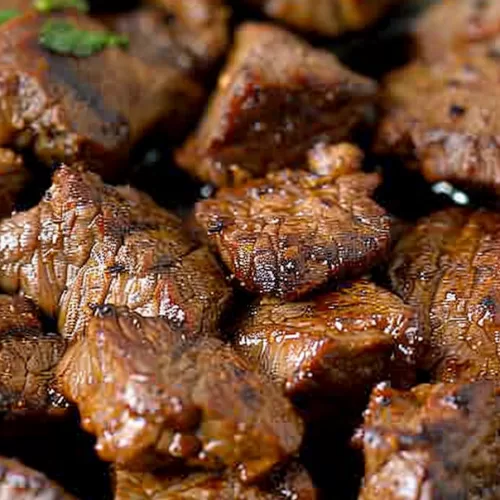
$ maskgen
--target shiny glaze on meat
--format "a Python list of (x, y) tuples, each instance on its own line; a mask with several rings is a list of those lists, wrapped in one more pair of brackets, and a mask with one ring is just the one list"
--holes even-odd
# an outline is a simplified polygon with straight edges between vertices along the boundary
[(302, 438), (302, 425), (288, 402), (272, 384), (249, 368), (248, 364), (228, 346), (213, 337), (191, 342), (179, 332), (171, 328), (165, 318), (145, 318), (125, 310), (106, 305), (98, 307), (85, 336), (73, 343), (59, 366), (61, 392), (78, 405), (84, 428), (97, 436), (97, 450), (102, 458), (127, 468), (148, 470), (152, 467), (179, 461), (190, 466), (217, 469), (228, 467), (236, 470), (242, 481), (251, 481), (266, 473), (276, 464), (297, 451)]
[(52, 185), (38, 206), (0, 222), (0, 287), (11, 293), (21, 291), (34, 300), (44, 313), (58, 319), (59, 330), (66, 338), (82, 335), (95, 306), (105, 302), (121, 306), (127, 306), (146, 316), (164, 315), (190, 337), (202, 332), (211, 332), (216, 326), (221, 313), (230, 296), (230, 291), (217, 264), (206, 248), (193, 241), (183, 230), (181, 221), (174, 215), (159, 207), (147, 196), (127, 187), (114, 188), (103, 183), (95, 174), (79, 172), (77, 168), (63, 166), (55, 172)]
[(396, 248), (390, 268), (391, 281), (395, 289), (405, 301), (416, 308), (420, 317), (421, 333), (426, 346), (418, 362), (422, 369), (429, 370), (434, 380), (450, 382), (500, 378), (500, 325), (499, 321), (500, 287), (500, 214), (483, 210), (447, 209), (422, 220), (400, 240)]
[(252, 306), (236, 329), (234, 340), (236, 348), (262, 370), (276, 380), (291, 399), (300, 402), (307, 398), (320, 405), (325, 398), (338, 397), (344, 402), (363, 401), (373, 384), (391, 377), (391, 357), (395, 356), (406, 363), (405, 370), (411, 372), (416, 346), (416, 327), (414, 311), (391, 293), (365, 280), (343, 284), (336, 289), (305, 302), (285, 303), (271, 299), (264, 299)]
[[(268, 174), (266, 178), (249, 182), (240, 187), (220, 189), (214, 199), (199, 202), (196, 208), (196, 217), (224, 262), (241, 286), (253, 292), (278, 296), (287, 299), (295, 299), (326, 283), (328, 280), (360, 275), (382, 259), (388, 250), (390, 242), (390, 218), (370, 197), (381, 181), (377, 174), (354, 173), (337, 177), (346, 167), (338, 167), (334, 163), (327, 168), (326, 175), (318, 175), (296, 170), (284, 170)], [(316, 156), (314, 168), (325, 168)], [(353, 161), (346, 156), (346, 163)], [(339, 159), (344, 154), (341, 149)]]
[(3, 420), (26, 420), (31, 418), (41, 420), (47, 417), (62, 416), (68, 406), (66, 401), (58, 394), (53, 385), (55, 367), (65, 353), (66, 343), (63, 338), (56, 334), (44, 333), (37, 310), (32, 303), (23, 297), (0, 295), (0, 411)]

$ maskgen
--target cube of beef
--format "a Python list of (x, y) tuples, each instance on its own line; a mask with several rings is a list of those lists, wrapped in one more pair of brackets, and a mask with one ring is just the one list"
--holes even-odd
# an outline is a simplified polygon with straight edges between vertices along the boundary
[(271, 173), (264, 179), (251, 181), (241, 187), (222, 188), (213, 199), (200, 202), (196, 209), (196, 217), (224, 262), (239, 283), (248, 290), (262, 294), (269, 294), (288, 299), (295, 299), (323, 285), (329, 280), (363, 274), (381, 260), (389, 249), (390, 237), (390, 220), (385, 211), (370, 198), (380, 181), (378, 174), (357, 173), (359, 156), (354, 154), (350, 147), (338, 146), (326, 156), (329, 161), (313, 155), (311, 166), (325, 174), (320, 175), (298, 170), (285, 170)]
[(97, 436), (97, 450), (103, 459), (116, 462), (120, 467), (147, 470), (164, 465), (179, 463), (189, 466), (216, 469), (228, 468), (236, 472), (243, 481), (251, 481), (265, 474), (278, 463), (296, 452), (301, 442), (302, 426), (287, 400), (269, 383), (250, 368), (231, 348), (215, 338), (203, 338), (193, 342), (169, 325), (165, 318), (144, 318), (127, 310), (106, 305), (97, 308), (86, 335), (71, 345), (59, 367), (59, 377), (63, 394), (76, 403), (80, 411), (84, 428)]
[(384, 385), (378, 386), (373, 392), (362, 430), (358, 437), (363, 444), (365, 457), (365, 478), (360, 500), (418, 500), (445, 499), (492, 500), (500, 498), (500, 473), (498, 467), (498, 460), (500, 456), (500, 391), (493, 383), (480, 382), (463, 385), (444, 384), (419, 386), (408, 392), (395, 391)]
[(11, 218), (0, 221), (0, 287), (12, 293), (21, 291), (33, 299), (47, 315), (57, 318), (60, 332), (67, 338), (83, 334), (94, 307), (105, 302), (128, 307), (146, 316), (165, 315), (189, 337), (215, 330), (220, 316), (231, 295), (220, 268), (208, 249), (195, 242), (183, 230), (181, 220), (158, 206), (147, 196), (127, 187), (112, 187), (104, 184), (97, 175), (64, 166), (55, 172), (52, 186), (38, 205), (26, 212), (19, 212)]
[(396, 247), (390, 267), (390, 275), (393, 286), (403, 299), (417, 310), (424, 346), (417, 363), (420, 368), (429, 372), (433, 380), (449, 382), (489, 379), (496, 380), (500, 378), (500, 330), (499, 315), (500, 293), (500, 214), (483, 210), (447, 209), (422, 220), (400, 240)]
[(217, 89), (198, 129), (176, 156), (179, 164), (201, 180), (220, 186), (240, 183), (250, 177), (262, 175), (271, 170), (299, 165), (304, 161), (309, 148), (318, 142), (327, 141), (338, 142), (350, 136), (354, 128), (364, 120), (373, 103), (377, 88), (375, 83), (344, 68), (332, 54), (313, 48), (293, 35), (272, 25), (258, 24), (245, 24), (237, 31), (236, 42), (228, 63), (219, 80)]
[(164, 68), (160, 71), (119, 48), (110, 47), (86, 57), (57, 54), (46, 48), (39, 41), (41, 29), (49, 18), (70, 23), (80, 29), (91, 31), (103, 31), (105, 27), (93, 19), (74, 13), (62, 13), (49, 16), (39, 15), (33, 12), (15, 18), (0, 26), (0, 104), (3, 110), (0, 119), (0, 145), (32, 149), (41, 160), (49, 164), (60, 161), (72, 162), (79, 159), (87, 160), (91, 167), (107, 175), (112, 175), (129, 152), (130, 148), (161, 120), (171, 119), (170, 126), (175, 133), (179, 114), (190, 113), (191, 106), (201, 98), (201, 90), (175, 69)]

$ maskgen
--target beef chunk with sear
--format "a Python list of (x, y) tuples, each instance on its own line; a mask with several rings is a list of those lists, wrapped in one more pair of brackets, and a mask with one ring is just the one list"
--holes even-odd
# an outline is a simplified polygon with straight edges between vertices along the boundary
[(107, 305), (97, 308), (86, 335), (71, 345), (57, 371), (62, 392), (78, 405), (84, 428), (97, 436), (97, 450), (102, 458), (126, 468), (151, 470), (154, 466), (178, 463), (211, 469), (236, 469), (242, 481), (251, 481), (268, 472), (273, 466), (296, 452), (301, 442), (302, 426), (289, 403), (272, 384), (250, 369), (246, 362), (230, 348), (215, 338), (204, 338), (190, 342), (162, 318), (145, 318), (126, 310)]
[(0, 498), (8, 500), (75, 500), (74, 497), (64, 492), (62, 488), (50, 480), (44, 475), (25, 466), (18, 461), (6, 458), (0, 458)]
[[(326, 283), (330, 279), (363, 274), (378, 262), (388, 250), (390, 239), (390, 221), (384, 210), (370, 198), (380, 181), (378, 174), (353, 173), (336, 177), (345, 171), (346, 165), (329, 164), (330, 173), (319, 175), (298, 170), (286, 170), (271, 173), (264, 179), (251, 181), (243, 186), (221, 189), (214, 199), (202, 201), (196, 207), (196, 217), (226, 265), (239, 283), (248, 290), (263, 294), (270, 294), (289, 299), (295, 299)], [(345, 159), (347, 163), (353, 160), (351, 148), (341, 146), (334, 150), (340, 159)], [(314, 169), (325, 169), (325, 162), (316, 155), (313, 162)]]
[(500, 62), (488, 56), (466, 56), (452, 59), (446, 62), (429, 66), (420, 62), (413, 63), (389, 76), (386, 82), (384, 102), (385, 113), (379, 128), (375, 148), (378, 153), (400, 155), (412, 166), (420, 170), (429, 182), (446, 181), (478, 189), (485, 189), (500, 194), (500, 115), (497, 111), (499, 96), (497, 83), (500, 76)]
[(18, 196), (29, 181), (30, 177), (29, 171), (25, 168), (23, 160), (21, 156), (8, 149), (0, 148), (0, 217), (10, 216), (15, 207), (16, 201)]
[(374, 22), (383, 15), (389, 6), (398, 0), (369, 0), (365, 1), (351, 0), (247, 0), (247, 2), (261, 8), (267, 15), (301, 30), (327, 36), (337, 36), (346, 32), (362, 30)]
[(240, 183), (250, 177), (262, 175), (270, 170), (303, 163), (310, 147), (323, 140), (337, 142), (349, 137), (356, 126), (362, 122), (373, 105), (377, 88), (375, 83), (344, 68), (333, 55), (313, 48), (293, 35), (279, 28), (264, 24), (245, 24), (237, 31), (235, 44), (227, 66), (219, 78), (217, 90), (197, 131), (179, 152), (177, 158), (180, 165), (202, 180), (220, 186)]
[(438, 61), (453, 57), (456, 53), (467, 52), (474, 54), (489, 54), (500, 57), (500, 3), (496, 0), (449, 0), (442, 2), (437, 2), (428, 9), (417, 22), (415, 36), (418, 56), (427, 61)]
[(365, 478), (360, 500), (409, 500), (446, 499), (493, 500), (500, 497), (500, 473), (498, 467), (500, 452), (500, 391), (493, 383), (483, 381), (465, 385), (443, 384), (418, 386), (408, 392), (396, 391), (383, 384), (374, 389), (361, 432), (357, 437), (363, 443), (365, 459)]
[(447, 209), (422, 220), (400, 240), (396, 247), (390, 269), (391, 280), (394, 288), (406, 302), (415, 307), (418, 312), (421, 331), (425, 346), (418, 362), (420, 368), (429, 371), (435, 380), (449, 382), (500, 378), (500, 325), (499, 321), (500, 287), (500, 214), (483, 210)]
[(173, 473), (137, 473), (121, 470), (115, 471), (115, 500), (191, 500), (195, 499), (214, 500), (313, 500), (317, 498), (315, 489), (305, 469), (295, 462), (283, 469), (272, 473), (271, 477), (259, 485), (246, 485), (237, 480), (234, 476), (210, 472), (194, 472), (174, 475)]
[(343, 404), (351, 404), (359, 409), (359, 404), (364, 405), (370, 389), (376, 383), (389, 378), (393, 369), (391, 359), (394, 355), (407, 365), (406, 370), (410, 373), (417, 344), (415, 315), (412, 309), (404, 304), (398, 297), (368, 281), (362, 280), (341, 285), (335, 290), (305, 302), (284, 303), (274, 299), (262, 299), (250, 308), (235, 331), (234, 343), (236, 347), (252, 364), (271, 376), (299, 408), (306, 412), (324, 403), (325, 398), (334, 398)]
[(57, 393), (53, 386), (55, 368), (66, 350), (66, 341), (57, 334), (44, 333), (38, 312), (33, 304), (24, 297), (0, 295), (0, 413), (3, 419), (11, 421), (15, 424), (17, 420), (38, 420), (47, 417), (63, 416), (68, 405), (64, 398)]
[(158, 206), (146, 195), (127, 187), (112, 187), (105, 184), (94, 174), (63, 166), (55, 172), (52, 186), (39, 204), (26, 212), (21, 212), (0, 222), (0, 287), (11, 293), (21, 291), (33, 299), (45, 314), (57, 318), (60, 332), (67, 338), (83, 333), (94, 306), (105, 302), (128, 307), (146, 316), (165, 315), (188, 336), (215, 330), (221, 312), (230, 297), (230, 290), (217, 263), (206, 248), (193, 241), (183, 230), (181, 220)]
[[(87, 57), (80, 57), (56, 54), (42, 45), (39, 40), (40, 31), (49, 17), (32, 12), (18, 17), (0, 26), (0, 104), (3, 111), (0, 117), (0, 145), (32, 149), (41, 160), (49, 164), (60, 161), (88, 160), (91, 167), (112, 176), (133, 145), (161, 120), (171, 119), (170, 126), (173, 133), (178, 129), (178, 116), (187, 113), (201, 97), (202, 91), (177, 70), (165, 68), (160, 71), (121, 49), (111, 47)], [(69, 23), (82, 30), (95, 31), (105, 30), (103, 25), (82, 15), (63, 13), (51, 15), (50, 19)]]

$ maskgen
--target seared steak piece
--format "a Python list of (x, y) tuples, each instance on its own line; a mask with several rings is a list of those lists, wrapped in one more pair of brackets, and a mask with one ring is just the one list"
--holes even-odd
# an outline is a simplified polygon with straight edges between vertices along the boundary
[(379, 153), (389, 154), (398, 153), (420, 169), (426, 179), (432, 182), (447, 181), (476, 188), (485, 188), (500, 194), (500, 115), (497, 111), (499, 96), (497, 83), (500, 77), (500, 63), (491, 57), (473, 56), (464, 58), (454, 58), (446, 63), (430, 66), (417, 62), (393, 73), (386, 82), (385, 95), (385, 115), (380, 126), (376, 148)]
[(473, 211), (458, 209), (449, 209), (434, 214), (418, 223), (416, 227), (400, 240), (396, 247), (390, 270), (392, 285), (405, 301), (417, 309), (426, 347), (419, 361), (420, 367), (430, 371), (434, 380), (449, 382), (500, 378), (500, 325), (499, 321), (500, 287), (500, 214), (483, 210)]
[(0, 148), (0, 217), (9, 216), (14, 209), (16, 199), (29, 180), (30, 176), (28, 171), (24, 166), (23, 160), (21, 156), (8, 149)]
[[(89, 57), (66, 56), (53, 53), (39, 44), (39, 32), (49, 17), (31, 13), (16, 18), (0, 26), (0, 105), (3, 111), (0, 117), (0, 145), (14, 145), (20, 148), (33, 148), (38, 157), (45, 162), (88, 160), (93, 167), (110, 176), (135, 143), (160, 120), (171, 118), (170, 128), (175, 132), (180, 111), (187, 112), (201, 96), (201, 90), (176, 70), (164, 68), (161, 72), (118, 48), (108, 48)], [(103, 25), (82, 15), (72, 14), (57, 14), (50, 18), (66, 21), (84, 30), (101, 31), (105, 29)]]
[(15, 420), (20, 417), (33, 417), (56, 416), (63, 413), (68, 406), (64, 398), (57, 393), (52, 386), (55, 367), (62, 357), (66, 347), (64, 339), (56, 334), (44, 333), (37, 310), (33, 304), (25, 298), (0, 295), (0, 414), (2, 418)]
[(146, 316), (164, 315), (190, 337), (215, 330), (221, 312), (230, 297), (230, 292), (220, 268), (208, 249), (193, 241), (183, 230), (181, 221), (174, 215), (159, 207), (147, 196), (127, 187), (116, 188), (106, 185), (94, 174), (63, 166), (55, 172), (52, 185), (38, 206), (0, 222), (0, 287), (11, 293), (22, 291), (36, 302), (45, 314), (58, 318), (59, 332), (70, 338), (83, 333), (94, 306), (105, 302), (130, 308)]
[(316, 492), (308, 475), (304, 468), (297, 464), (293, 464), (274, 474), (260, 486), (247, 485), (240, 482), (233, 476), (219, 474), (215, 472), (193, 472), (189, 475), (185, 473), (177, 475), (162, 473), (153, 474), (149, 473), (137, 473), (121, 470), (115, 471), (115, 500), (192, 500), (196, 499), (211, 500), (316, 500)]
[(248, 3), (258, 6), (269, 16), (284, 22), (295, 28), (328, 36), (336, 36), (345, 32), (361, 30), (368, 26), (381, 17), (390, 5), (397, 2), (393, 0), (313, 0), (247, 0)]
[(443, 384), (418, 386), (409, 392), (398, 392), (381, 383), (373, 392), (361, 434), (365, 457), (365, 480), (359, 500), (432, 500), (445, 499), (494, 500), (500, 498), (500, 472), (498, 465), (500, 454), (500, 391), (493, 383), (478, 382), (464, 385)]
[(398, 297), (368, 281), (361, 281), (340, 285), (337, 289), (306, 302), (284, 303), (274, 299), (264, 299), (250, 308), (236, 330), (234, 341), (236, 348), (257, 367), (277, 381), (287, 396), (300, 405), (304, 400), (313, 403), (327, 396), (339, 397), (346, 401), (361, 402), (375, 383), (388, 379), (391, 373), (391, 357), (395, 354), (409, 362), (407, 368), (409, 372), (417, 344), (415, 317), (412, 309), (404, 304)]
[(284, 170), (268, 174), (266, 178), (252, 181), (240, 187), (221, 189), (214, 199), (202, 201), (196, 206), (196, 217), (228, 268), (242, 286), (253, 292), (275, 295), (287, 299), (295, 299), (326, 283), (329, 279), (358, 275), (368, 270), (384, 256), (390, 244), (390, 221), (384, 210), (370, 198), (380, 181), (378, 174), (354, 173), (336, 177), (343, 169), (332, 164), (331, 174), (322, 176), (299, 170)]
[(97, 436), (97, 449), (102, 459), (116, 462), (120, 467), (149, 470), (154, 466), (177, 462), (196, 467), (236, 469), (241, 480), (250, 481), (266, 473), (276, 464), (297, 451), (301, 441), (302, 425), (289, 403), (272, 384), (249, 368), (248, 364), (228, 346), (213, 337), (190, 342), (162, 318), (145, 318), (125, 310), (106, 305), (97, 308), (86, 335), (71, 345), (59, 367), (58, 374), (63, 394), (78, 405), (84, 428)]
[[(211, 73), (217, 63), (227, 50), (229, 43), (229, 10), (224, 4), (224, 0), (192, 0), (188, 2), (175, 0), (148, 0), (150, 4), (157, 6), (161, 10), (149, 9), (144, 9), (130, 15), (128, 24), (124, 16), (122, 22), (117, 24), (117, 28), (129, 34), (133, 43), (135, 35), (143, 37), (144, 44), (152, 47), (149, 57), (153, 60), (164, 60), (168, 57), (175, 66), (191, 75), (201, 76)], [(163, 28), (159, 23), (161, 14), (162, 18)]]
[(458, 52), (467, 51), (473, 53), (500, 55), (500, 3), (496, 0), (447, 0), (438, 2), (431, 6), (418, 21), (415, 35), (418, 53), (420, 57), (428, 61), (442, 60), (451, 56)]
[(372, 107), (377, 88), (375, 82), (355, 74), (343, 67), (333, 55), (313, 48), (293, 35), (279, 28), (264, 24), (245, 24), (237, 31), (236, 42), (229, 61), (219, 80), (216, 92), (197, 131), (179, 152), (177, 158), (180, 165), (202, 180), (220, 186), (240, 183), (246, 179), (283, 167), (301, 165), (309, 148), (321, 140), (336, 142), (347, 138)]
[(0, 498), (7, 500), (72, 500), (74, 497), (64, 492), (63, 489), (51, 481), (44, 475), (27, 467), (15, 460), (4, 458), (0, 458)]

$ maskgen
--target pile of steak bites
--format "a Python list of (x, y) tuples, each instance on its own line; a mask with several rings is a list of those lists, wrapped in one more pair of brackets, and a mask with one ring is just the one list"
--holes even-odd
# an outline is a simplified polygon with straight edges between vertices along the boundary
[(0, 498), (16, 500), (354, 500), (500, 500), (500, 45), (500, 2), (496, 0), (438, 0), (419, 10), (408, 33), (407, 64), (377, 81), (338, 58), (332, 48), (343, 43), (374, 44), (382, 31), (401, 24), (411, 0), (153, 0), (118, 2), (74, 0), (0, 0)]

